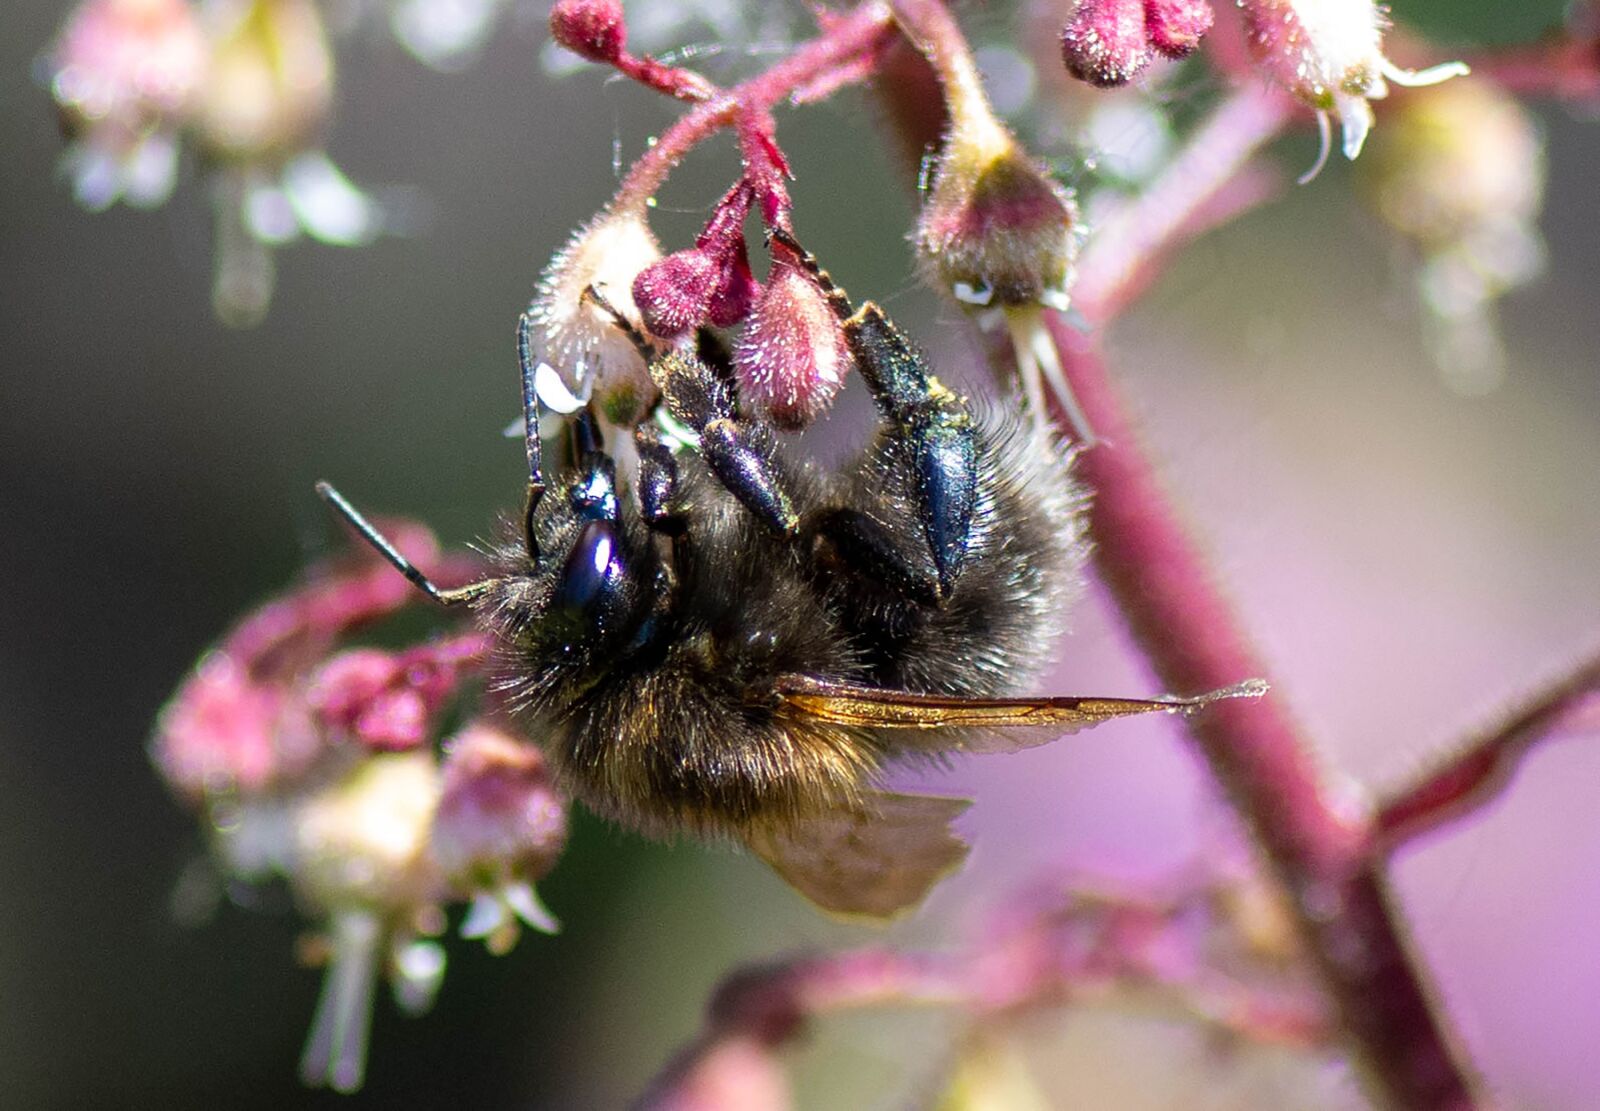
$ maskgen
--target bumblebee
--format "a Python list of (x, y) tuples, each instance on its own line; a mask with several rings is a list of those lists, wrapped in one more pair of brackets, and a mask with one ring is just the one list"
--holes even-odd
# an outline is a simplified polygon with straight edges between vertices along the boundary
[(638, 476), (622, 484), (591, 413), (575, 417), (569, 465), (546, 478), (527, 316), (518, 331), (529, 481), (524, 512), (492, 554), (493, 575), (458, 589), (441, 589), (413, 566), (345, 499), (325, 483), (318, 490), (389, 562), (436, 602), (469, 607), (499, 647), (494, 679), (531, 735), (541, 740), (568, 791), (603, 816), (652, 836), (692, 835), (741, 841), (818, 906), (839, 915), (886, 919), (912, 908), (968, 851), (950, 827), (968, 801), (884, 791), (879, 776), (891, 762), (1020, 749), (1117, 716), (1192, 709), (1234, 690), (1194, 699), (1016, 698), (1043, 664), (1078, 584), (1085, 555), (1084, 495), (1071, 479), (1069, 457), (1034, 421), (973, 409), (935, 378), (919, 350), (870, 301), (857, 308), (794, 237), (775, 230), (773, 248), (790, 252), (824, 289), (881, 419), (876, 436), (850, 464), (830, 474), (788, 450), (765, 418), (742, 411), (733, 384), (706, 361), (684, 350), (660, 354), (616, 312), (609, 313), (644, 354), (663, 406), (698, 443), (675, 451), (651, 423), (635, 429)]

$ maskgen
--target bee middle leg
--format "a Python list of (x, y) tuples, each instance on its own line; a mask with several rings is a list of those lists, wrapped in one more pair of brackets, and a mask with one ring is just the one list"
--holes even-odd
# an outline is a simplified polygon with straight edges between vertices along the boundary
[(893, 430), (892, 450), (900, 453), (914, 480), (916, 511), (937, 572), (938, 598), (943, 599), (953, 591), (967, 555), (977, 501), (978, 465), (977, 432), (964, 402), (933, 375), (922, 352), (870, 301), (854, 309), (847, 296), (813, 255), (788, 232), (775, 228), (771, 233), (774, 242), (791, 252), (820, 285), (839, 320), (855, 364), (871, 391), (880, 414)]

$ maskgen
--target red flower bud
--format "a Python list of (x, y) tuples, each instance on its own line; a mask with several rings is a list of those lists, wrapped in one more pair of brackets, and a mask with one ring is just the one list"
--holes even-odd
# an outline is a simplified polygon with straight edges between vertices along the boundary
[(561, 0), (551, 9), (550, 24), (552, 36), (563, 47), (591, 61), (606, 64), (614, 63), (622, 54), (626, 41), (626, 28), (624, 12), (618, 0)]
[(829, 405), (842, 386), (849, 358), (844, 336), (836, 318), (815, 280), (790, 259), (781, 255), (776, 257), (752, 316), (734, 354), (734, 367), (743, 396), (781, 427), (797, 429), (805, 426)]
[(752, 272), (745, 243), (741, 234), (734, 249), (724, 264), (720, 283), (709, 307), (709, 322), (720, 328), (730, 327), (748, 317), (762, 289)]
[(1145, 0), (1145, 15), (1149, 44), (1154, 50), (1171, 59), (1181, 59), (1192, 53), (1214, 23), (1214, 13), (1208, 0)]
[(1113, 87), (1126, 84), (1138, 74), (1150, 60), (1150, 44), (1144, 0), (1082, 0), (1061, 34), (1061, 51), (1066, 68), (1075, 77), (1097, 87)]
[(632, 286), (632, 295), (646, 329), (664, 339), (674, 339), (693, 331), (707, 318), (712, 301), (719, 288), (719, 267), (716, 260), (698, 247), (674, 252), (640, 271)]

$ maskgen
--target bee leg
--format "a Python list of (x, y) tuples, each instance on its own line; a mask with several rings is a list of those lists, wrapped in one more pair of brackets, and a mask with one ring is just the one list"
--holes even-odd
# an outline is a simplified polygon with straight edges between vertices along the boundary
[(930, 373), (922, 355), (875, 304), (868, 302), (843, 324), (859, 372), (868, 384), (881, 413), (896, 432), (891, 448), (903, 453), (913, 475), (918, 514), (937, 571), (941, 598), (953, 591), (966, 557), (977, 496), (978, 460), (975, 428), (963, 402)]
[(676, 459), (653, 426), (642, 425), (635, 429), (635, 442), (639, 459), (637, 494), (641, 517), (649, 530), (655, 548), (663, 589), (660, 593), (663, 605), (669, 606), (676, 597), (680, 578), (677, 565), (680, 540), (687, 534), (687, 518), (677, 503), (678, 471)]
[(914, 476), (919, 518), (938, 574), (940, 597), (948, 596), (961, 572), (968, 545), (977, 494), (977, 437), (965, 403), (931, 374), (924, 356), (875, 303), (867, 302), (854, 310), (847, 296), (812, 255), (788, 232), (776, 227), (769, 232), (772, 240), (792, 253), (820, 285), (840, 323), (858, 370), (869, 386), (881, 415), (895, 431), (895, 450), (903, 452)]
[(805, 533), (824, 540), (823, 558), (832, 557), (851, 573), (863, 574), (873, 581), (887, 585), (903, 596), (922, 605), (937, 606), (941, 596), (941, 582), (924, 561), (919, 565), (909, 560), (892, 534), (865, 512), (849, 507), (831, 506), (818, 509), (806, 518)]
[(714, 475), (750, 512), (776, 535), (793, 538), (799, 534), (800, 518), (776, 462), (771, 430), (761, 423), (740, 419), (733, 394), (709, 367), (695, 359), (676, 355), (659, 360), (651, 368), (671, 414), (698, 434), (700, 454)]

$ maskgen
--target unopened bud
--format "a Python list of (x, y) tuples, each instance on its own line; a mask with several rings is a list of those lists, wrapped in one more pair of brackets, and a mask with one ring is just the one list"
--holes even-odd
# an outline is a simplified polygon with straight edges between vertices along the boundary
[(1180, 59), (1192, 54), (1214, 23), (1214, 12), (1208, 0), (1144, 0), (1146, 24), (1149, 44), (1154, 50), (1171, 59)]
[(742, 395), (781, 427), (797, 429), (806, 426), (827, 407), (841, 388), (849, 363), (848, 348), (838, 320), (814, 278), (782, 254), (776, 255), (766, 284), (734, 353), (734, 367)]
[(1075, 77), (1097, 87), (1114, 87), (1129, 83), (1150, 61), (1150, 47), (1144, 0), (1082, 0), (1061, 33), (1061, 50), (1065, 67)]
[(622, 5), (616, 0), (562, 0), (551, 9), (549, 22), (552, 36), (558, 44), (588, 60), (604, 64), (614, 63), (621, 55), (626, 45), (626, 24)]
[(214, 652), (205, 658), (163, 711), (152, 746), (152, 756), (165, 779), (182, 795), (198, 802), (208, 796), (257, 793), (271, 788), (307, 769), (322, 748), (319, 734), (283, 688), (253, 682), (245, 667), (225, 652)]
[(696, 329), (706, 320), (719, 284), (719, 265), (708, 253), (696, 247), (672, 253), (641, 271), (632, 284), (632, 295), (646, 330), (664, 339), (675, 339)]
[(1009, 140), (999, 153), (966, 149), (957, 135), (951, 139), (918, 226), (917, 242), (922, 259), (941, 285), (966, 305), (1010, 307), (1065, 301), (1077, 247), (1074, 227), (1078, 213), (1071, 194)]
[(215, 38), (211, 65), (197, 111), (201, 136), (215, 154), (223, 158), (252, 162), (293, 153), (304, 147), (325, 122), (332, 98), (334, 63), (321, 16), (312, 0), (229, 0), (214, 7), (221, 27)]
[(447, 743), (443, 790), (434, 820), (430, 847), (448, 880), (466, 890), (494, 886), (512, 877), (536, 881), (549, 872), (566, 843), (568, 807), (556, 788), (545, 756), (535, 745), (487, 723), (473, 722)]

